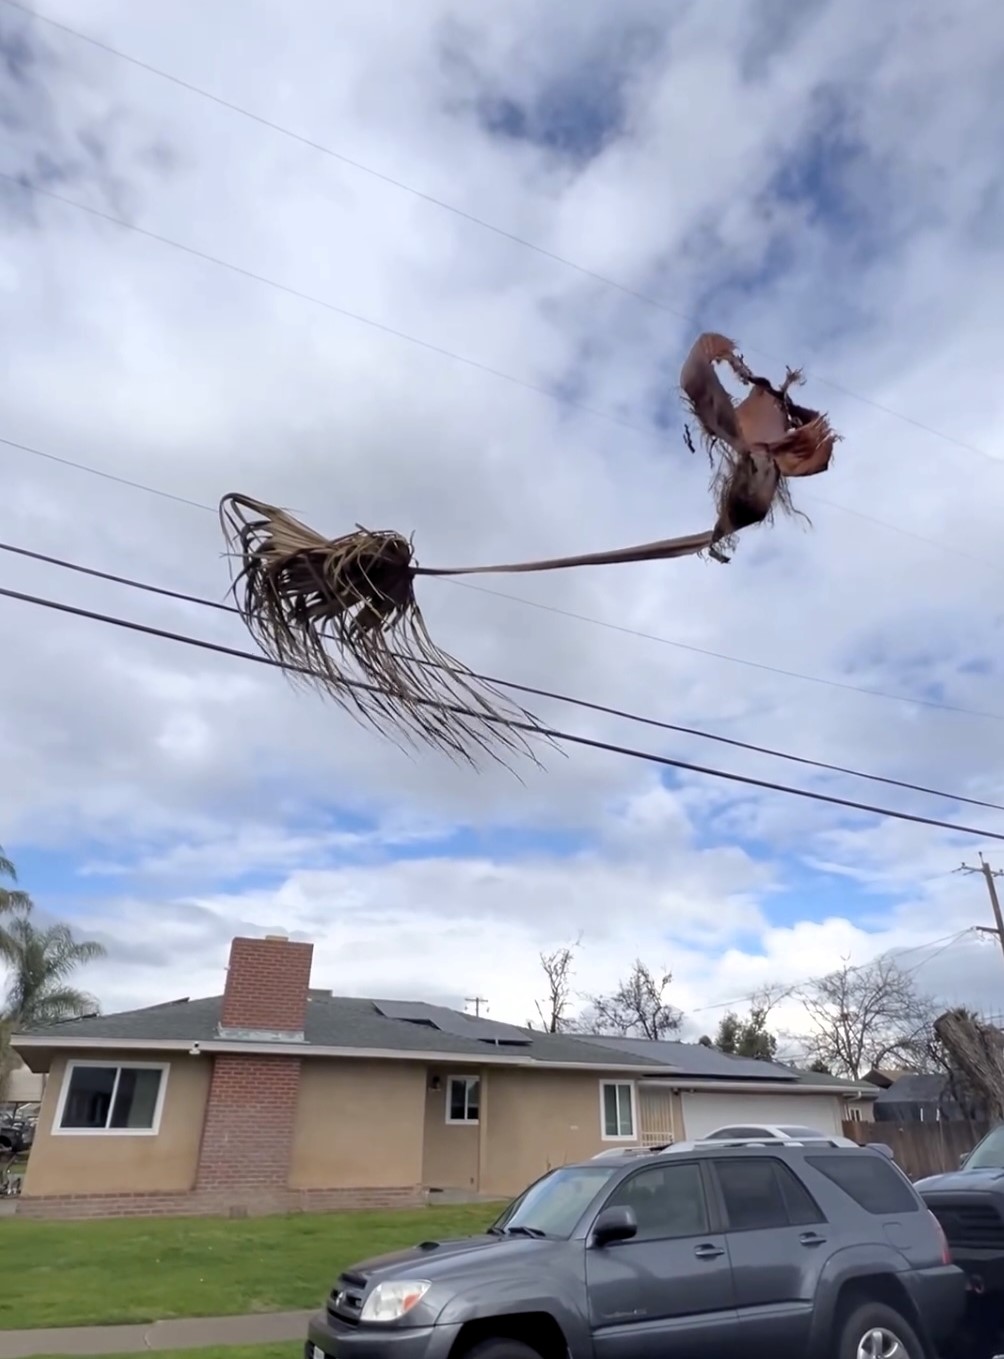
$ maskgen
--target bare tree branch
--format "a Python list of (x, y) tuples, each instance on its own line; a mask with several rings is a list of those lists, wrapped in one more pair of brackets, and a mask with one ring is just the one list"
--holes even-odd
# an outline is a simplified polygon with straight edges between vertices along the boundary
[(587, 1016), (591, 1024), (590, 1032), (658, 1040), (680, 1029), (683, 1013), (665, 999), (665, 993), (672, 980), (671, 972), (654, 973), (638, 959), (628, 977), (619, 983), (615, 991), (607, 995), (590, 996)]
[[(574, 955), (581, 943), (581, 933), (572, 945), (558, 948), (549, 953), (542, 951), (538, 957), (546, 979), (547, 994), (544, 1000), (535, 1002), (538, 1019), (543, 1030), (550, 1033), (566, 1031), (573, 1019), (568, 1013), (572, 995), (571, 984), (574, 971)], [(528, 1027), (536, 1027), (532, 1020)]]
[(887, 955), (861, 967), (852, 967), (845, 961), (840, 968), (796, 990), (810, 1022), (811, 1031), (799, 1037), (807, 1053), (833, 1073), (859, 1079), (868, 1069), (889, 1061), (914, 1069), (926, 1062), (929, 1037), (935, 1011), (933, 1001), (919, 992), (912, 977)]

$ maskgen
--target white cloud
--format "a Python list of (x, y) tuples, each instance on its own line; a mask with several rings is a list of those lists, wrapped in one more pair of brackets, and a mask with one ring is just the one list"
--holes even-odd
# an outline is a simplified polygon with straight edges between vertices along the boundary
[[(306, 4), (294, 25), (281, 5), (177, 4), (162, 14), (115, 0), (51, 0), (46, 12), (364, 163), (662, 301), (654, 308), (56, 31), (2, 14), (7, 54), (21, 41), (19, 100), (0, 170), (31, 175), (69, 197), (539, 387), (560, 385), (639, 430), (621, 427), (55, 202), (2, 191), (7, 229), (0, 312), (12, 345), (1, 381), (3, 436), (211, 506), (230, 489), (280, 501), (334, 534), (359, 521), (415, 531), (422, 562), (468, 562), (616, 545), (700, 529), (709, 519), (705, 464), (649, 424), (658, 407), (675, 411), (678, 365), (699, 321), (736, 335), (754, 360), (806, 364), (809, 388), (846, 438), (828, 475), (794, 491), (815, 527), (788, 520), (749, 536), (728, 568), (695, 561), (480, 582), (560, 613), (440, 581), (421, 582), (430, 628), (442, 645), (487, 672), (916, 783), (1003, 803), (998, 524), (1004, 497), (995, 344), (1002, 299), (998, 11), (981, 0), (924, 19), (833, 0), (792, 12), (769, 3), (742, 7), (729, 25), (703, 5), (584, 4), (568, 15), (524, 3), (422, 6)], [(535, 951), (585, 930), (582, 989), (603, 987), (638, 953), (672, 965), (685, 1009), (890, 946), (905, 947), (983, 918), (980, 897), (928, 886), (980, 842), (693, 777), (660, 791), (646, 766), (577, 748), (516, 779), (491, 768), (477, 776), (424, 752), (408, 758), (272, 671), (5, 601), (0, 698), (0, 842), (34, 863), (56, 854), (129, 885), (98, 912), (81, 897), (80, 918), (120, 950), (95, 976), (108, 1006), (167, 989), (218, 990), (223, 941), (232, 930), (288, 921), (318, 939), (318, 975), (347, 990), (489, 993), (515, 1019), (530, 1005)], [(8, 540), (216, 599), (227, 585), (212, 515), (3, 447)], [(808, 770), (542, 701), (538, 710), (562, 726), (708, 764), (1004, 831), (1001, 814)], [(234, 619), (3, 557), (4, 584), (242, 647), (250, 645)], [(979, 716), (802, 682), (778, 668), (974, 711)], [(486, 131), (521, 109), (537, 143)], [(947, 995), (960, 951), (929, 964)], [(935, 540), (939, 550), (834, 505)], [(575, 850), (549, 848), (544, 833), (573, 835)], [(457, 826), (478, 841), (442, 850)]]

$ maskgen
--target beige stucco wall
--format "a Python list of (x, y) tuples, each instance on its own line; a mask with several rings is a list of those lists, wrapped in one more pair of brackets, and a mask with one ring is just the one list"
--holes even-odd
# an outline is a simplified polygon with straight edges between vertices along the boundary
[(303, 1062), (290, 1171), (290, 1187), (300, 1189), (418, 1185), (423, 1181), (423, 1140), (426, 1106), (426, 1079), (424, 1067), (417, 1063), (383, 1061), (314, 1059)]
[[(424, 1150), (421, 1182), (428, 1188), (478, 1190), (480, 1128), (478, 1124), (449, 1124), (446, 1120), (449, 1075), (478, 1075), (477, 1069), (458, 1067), (431, 1067), (424, 1075)], [(438, 1082), (439, 1089), (431, 1088)]]
[[(52, 1126), (63, 1083), (68, 1060), (56, 1057), (51, 1066), (22, 1191), (24, 1195), (48, 1195), (185, 1191), (194, 1186), (203, 1120), (211, 1071), (209, 1060), (186, 1055), (171, 1060), (159, 1131), (155, 1134), (53, 1134)], [(130, 1055), (105, 1052), (90, 1054), (75, 1053), (75, 1060), (130, 1061)], [(152, 1053), (143, 1060), (157, 1060)]]
[(600, 1115), (600, 1073), (494, 1069), (488, 1077), (489, 1100), (486, 1157), (480, 1189), (484, 1193), (505, 1196), (520, 1192), (527, 1184), (552, 1167), (588, 1157), (615, 1144), (602, 1141)]

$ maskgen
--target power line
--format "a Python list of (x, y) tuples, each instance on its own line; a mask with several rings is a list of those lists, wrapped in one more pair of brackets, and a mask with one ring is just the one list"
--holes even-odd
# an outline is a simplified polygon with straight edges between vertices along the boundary
[[(847, 968), (847, 974), (853, 974), (861, 971), (888, 957), (898, 965), (898, 960), (918, 951), (944, 945), (935, 954), (909, 969), (905, 969), (905, 974), (910, 976), (973, 931), (973, 927), (969, 926), (950, 935), (946, 935), (902, 950), (890, 949), (876, 955), (862, 963)], [(763, 995), (766, 988), (762, 987), (747, 994), (725, 1001), (708, 1004), (688, 1011), (688, 1014), (704, 1013), (709, 1011), (727, 1009), (735, 1005), (755, 1001)], [(786, 985), (773, 1003), (776, 1004), (788, 999), (802, 987), (809, 985), (819, 978), (814, 975)]]
[[(515, 375), (464, 354), (444, 347), (252, 270), (141, 226), (117, 215), (37, 185), (23, 177), (0, 172), (0, 178), (27, 192), (43, 196), (198, 259), (353, 321), (541, 396), (557, 403), (663, 443), (669, 442), (661, 433), (648, 426), (558, 392), (552, 388)], [(811, 492), (805, 492), (805, 498), (907, 537), (927, 543), (943, 552), (977, 562), (999, 573), (1002, 568), (951, 546), (843, 505)], [(111, 477), (135, 488), (142, 489), (139, 483)], [(81, 464), (68, 464), (83, 469)]]
[[(712, 741), (745, 751), (788, 761), (827, 772), (853, 777), (951, 801), (1004, 812), (1004, 805), (805, 757), (720, 734), (669, 722), (611, 706), (473, 671), (473, 678), (494, 687), (506, 688), (522, 694), (554, 701), (666, 731)], [(112, 573), (37, 551), (0, 541), (0, 551), (103, 581), (242, 618), (241, 611), (233, 605)], [(433, 669), (442, 668), (427, 662), (418, 662)]]
[[(1004, 714), (945, 703), (937, 700), (900, 694), (797, 671), (687, 643), (642, 630), (467, 581), (445, 577), (433, 577), (438, 582), (486, 594), (577, 621), (692, 653), (792, 679), (893, 702), (1004, 722)], [(134, 480), (0, 436), (1, 445), (165, 499), (216, 515), (218, 510), (212, 505)]]
[(683, 642), (575, 612), (556, 606), (499, 591), (492, 588), (449, 577), (434, 578), (452, 585), (488, 594), (583, 622), (596, 624), (611, 630), (714, 659), (726, 661), (780, 676), (894, 702), (914, 705), (997, 721), (1004, 721), (1004, 714), (942, 703), (936, 700), (908, 696), (788, 669)]
[[(447, 201), (294, 130), (53, 18), (18, 0), (3, 0), (11, 7), (105, 53), (224, 108), (261, 126), (462, 219), (480, 228), (631, 298), (690, 323), (702, 325), (699, 318), (647, 293), (638, 290)], [(852, 399), (928, 433), (943, 441), (994, 463), (1003, 461), (985, 450), (814, 372), (814, 379)], [(761, 348), (749, 348), (774, 363), (782, 361)]]
[[(740, 785), (786, 794), (875, 816), (885, 817), (996, 841), (1004, 842), (1004, 834), (883, 807), (709, 767), (663, 755), (533, 723), (494, 717), (454, 704), (416, 698), (417, 705), (489, 722), (536, 737), (577, 745), (666, 767), (704, 775)], [(316, 678), (309, 668), (293, 664), (282, 665), (268, 656), (231, 647), (42, 597), (0, 586), (0, 596), (17, 601), (203, 650)], [(375, 685), (345, 680), (346, 689), (394, 698), (394, 694)]]
[(566, 396), (546, 386), (524, 379), (488, 364), (354, 311), (208, 252), (153, 231), (112, 213), (35, 184), (22, 177), (0, 171), (0, 179), (30, 193), (45, 197), (237, 275), (370, 328), (549, 399), (625, 428), (651, 434), (649, 430), (616, 414)]

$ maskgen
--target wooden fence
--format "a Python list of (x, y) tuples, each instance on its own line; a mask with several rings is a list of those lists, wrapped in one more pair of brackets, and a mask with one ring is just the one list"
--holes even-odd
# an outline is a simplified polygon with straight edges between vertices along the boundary
[(863, 1145), (875, 1142), (885, 1143), (892, 1149), (896, 1162), (914, 1180), (930, 1175), (957, 1169), (962, 1155), (970, 1151), (993, 1125), (962, 1120), (902, 1123), (882, 1122), (847, 1121), (843, 1125), (844, 1135)]

